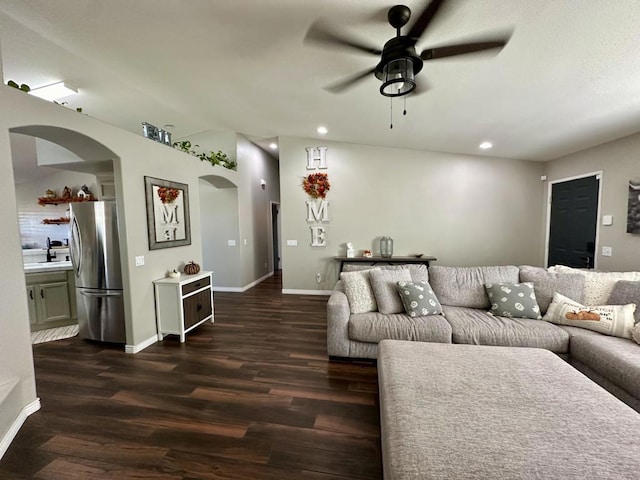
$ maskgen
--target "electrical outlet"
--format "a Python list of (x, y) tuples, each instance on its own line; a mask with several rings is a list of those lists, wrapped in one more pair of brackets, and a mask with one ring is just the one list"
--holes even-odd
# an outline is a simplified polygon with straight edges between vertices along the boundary
[(612, 247), (603, 246), (602, 249), (602, 256), (612, 257)]
[(317, 273), (316, 276), (316, 281), (317, 283), (321, 283), (322, 279), (321, 273)]
[(227, 243), (228, 246), (235, 247), (236, 245), (236, 240), (228, 240)]
[(135, 267), (144, 266), (145, 262), (145, 260), (144, 256), (136, 256), (135, 259)]
[(297, 246), (298, 244), (297, 240), (287, 240), (287, 246)]

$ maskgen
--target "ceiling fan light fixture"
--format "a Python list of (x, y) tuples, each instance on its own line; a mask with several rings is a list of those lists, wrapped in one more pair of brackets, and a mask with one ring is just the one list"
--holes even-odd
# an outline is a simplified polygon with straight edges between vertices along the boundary
[(391, 60), (385, 65), (382, 71), (382, 78), (383, 82), (380, 88), (380, 93), (385, 96), (390, 97), (397, 97), (409, 94), (416, 88), (414, 73), (414, 66), (412, 58), (402, 57), (402, 58)]

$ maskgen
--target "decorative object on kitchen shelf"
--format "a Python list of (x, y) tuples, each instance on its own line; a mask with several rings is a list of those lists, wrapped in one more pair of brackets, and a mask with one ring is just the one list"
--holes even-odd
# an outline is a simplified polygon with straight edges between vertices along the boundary
[(173, 269), (167, 272), (167, 277), (172, 278), (178, 278), (182, 275), (181, 274), (177, 269)]
[(188, 185), (161, 179), (145, 176), (145, 188), (147, 215), (149, 248), (152, 250), (187, 245), (191, 245)]
[(188, 275), (194, 275), (200, 272), (200, 267), (196, 262), (192, 261), (190, 262), (184, 266), (184, 273)]
[(372, 251), (367, 249), (368, 250), (363, 250), (363, 257), (368, 258), (372, 258)]
[(49, 205), (56, 205), (65, 203), (69, 203), (91, 201), (96, 201), (96, 198), (91, 193), (87, 186), (83, 184), (83, 186), (76, 196), (73, 196), (71, 189), (65, 185), (62, 195), (60, 197), (55, 190), (47, 189), (44, 197), (38, 197), (38, 204), (42, 206)]
[(71, 189), (67, 186), (65, 186), (63, 190), (62, 197), (61, 197), (64, 201), (69, 202), (71, 201), (72, 197), (72, 193)]
[(196, 144), (192, 145), (190, 141), (186, 140), (184, 141), (174, 142), (173, 147), (185, 153), (187, 153), (198, 158), (202, 161), (207, 161), (214, 166), (219, 165), (231, 170), (236, 170), (237, 166), (237, 163), (229, 159), (226, 153), (219, 150), (216, 152), (210, 151), (209, 154), (202, 153), (198, 153), (191, 148), (200, 146)]
[(330, 189), (330, 185), (327, 173), (313, 173), (304, 177), (302, 184), (303, 189), (311, 198), (318, 199), (316, 198), (325, 199), (327, 193)]
[(383, 236), (380, 241), (380, 256), (384, 258), (391, 258), (393, 254), (393, 239), (388, 236)]
[(66, 224), (70, 223), (70, 218), (68, 217), (58, 217), (60, 218), (56, 218), (48, 219), (46, 218), (42, 220), (43, 225), (44, 224)]

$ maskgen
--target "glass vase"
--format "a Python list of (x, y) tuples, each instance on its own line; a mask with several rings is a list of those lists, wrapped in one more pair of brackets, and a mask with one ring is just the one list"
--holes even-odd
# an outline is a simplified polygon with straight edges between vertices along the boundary
[(385, 235), (380, 241), (380, 256), (384, 258), (391, 258), (393, 254), (393, 239)]

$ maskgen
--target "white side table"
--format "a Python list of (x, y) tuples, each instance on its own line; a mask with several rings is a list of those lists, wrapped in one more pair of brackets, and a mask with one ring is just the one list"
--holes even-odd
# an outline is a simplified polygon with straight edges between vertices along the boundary
[(177, 278), (163, 278), (154, 281), (157, 328), (159, 341), (163, 340), (165, 334), (175, 334), (180, 336), (180, 342), (185, 342), (186, 333), (194, 329), (208, 320), (214, 321), (212, 278), (212, 271), (203, 271), (194, 275), (183, 275)]

